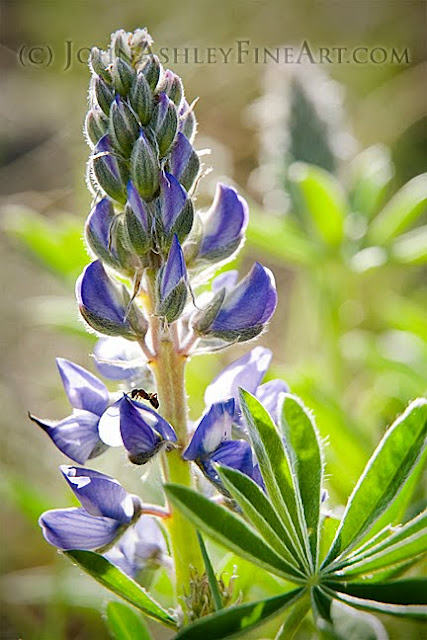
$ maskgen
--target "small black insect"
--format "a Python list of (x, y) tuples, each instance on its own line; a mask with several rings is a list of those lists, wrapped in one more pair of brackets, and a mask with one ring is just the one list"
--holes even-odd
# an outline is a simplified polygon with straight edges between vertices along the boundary
[(130, 393), (131, 398), (136, 400), (140, 399), (147, 400), (155, 409), (159, 409), (159, 402), (156, 393), (149, 393), (142, 389), (133, 389)]

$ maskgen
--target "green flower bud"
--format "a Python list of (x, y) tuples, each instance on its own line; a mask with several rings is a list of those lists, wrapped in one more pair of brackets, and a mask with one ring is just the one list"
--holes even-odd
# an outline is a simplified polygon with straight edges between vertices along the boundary
[(111, 37), (111, 49), (116, 59), (120, 58), (130, 64), (132, 60), (132, 54), (130, 44), (129, 45), (131, 34), (121, 29), (113, 33)]
[(126, 185), (129, 177), (125, 161), (112, 151), (111, 143), (108, 135), (105, 135), (98, 143), (94, 150), (92, 160), (93, 173), (100, 188), (108, 195), (122, 204), (125, 204), (127, 199), (126, 192)]
[(145, 255), (150, 247), (151, 241), (150, 235), (141, 223), (140, 219), (129, 205), (126, 205), (125, 212), (125, 222), (128, 236), (134, 251), (141, 257)]
[(147, 200), (151, 199), (156, 193), (159, 187), (159, 166), (157, 149), (154, 147), (155, 141), (151, 142), (145, 133), (141, 131), (139, 137), (134, 145), (131, 157), (131, 175), (133, 182), (141, 196)]
[(166, 94), (162, 93), (157, 96), (157, 102), (153, 116), (153, 126), (156, 133), (157, 141), (159, 149), (159, 157), (162, 158), (167, 154), (175, 138), (178, 127), (178, 118), (176, 108), (174, 104)]
[(167, 69), (164, 74), (157, 90), (159, 94), (160, 93), (164, 93), (173, 101), (175, 105), (179, 108), (182, 101), (184, 95), (184, 91), (182, 82), (179, 76), (172, 72), (171, 70)]
[(138, 73), (129, 98), (132, 107), (138, 116), (142, 124), (143, 125), (147, 125), (151, 117), (153, 109), (153, 95), (144, 73), (140, 71)]
[(94, 80), (94, 91), (96, 98), (97, 103), (103, 112), (108, 116), (110, 109), (112, 103), (114, 99), (114, 92), (106, 83), (102, 78), (96, 77)]
[(126, 62), (120, 58), (116, 58), (111, 67), (112, 84), (115, 90), (123, 96), (127, 96), (131, 88), (135, 78), (135, 70)]
[(144, 60), (139, 69), (144, 75), (150, 87), (153, 92), (155, 91), (159, 80), (162, 67), (160, 61), (156, 55), (148, 55)]
[(104, 114), (98, 109), (93, 109), (88, 112), (85, 121), (85, 131), (87, 139), (95, 146), (98, 142), (105, 134), (107, 131), (108, 125), (108, 121)]
[(111, 76), (108, 66), (109, 68), (110, 61), (106, 52), (102, 51), (96, 47), (92, 47), (89, 58), (89, 65), (94, 75), (101, 76), (106, 83), (111, 83)]
[(129, 157), (134, 143), (138, 137), (139, 131), (139, 124), (129, 106), (117, 95), (115, 100), (111, 107), (110, 114), (109, 128), (112, 142), (125, 157)]

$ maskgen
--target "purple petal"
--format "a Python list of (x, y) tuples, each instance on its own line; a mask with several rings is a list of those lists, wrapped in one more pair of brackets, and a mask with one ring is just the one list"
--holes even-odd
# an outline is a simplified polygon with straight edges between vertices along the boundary
[(213, 462), (236, 469), (249, 476), (251, 476), (253, 471), (253, 459), (251, 446), (246, 440), (236, 440), (234, 441), (223, 442), (211, 457), (210, 460)]
[(85, 319), (89, 318), (89, 324), (91, 318), (95, 318), (96, 322), (103, 327), (105, 327), (105, 333), (112, 332), (116, 332), (120, 334), (126, 333), (133, 334), (129, 322), (126, 318), (126, 307), (123, 298), (119, 289), (107, 274), (100, 260), (96, 260), (87, 266), (77, 281), (76, 286), (76, 297), (82, 314)]
[(80, 410), (76, 410), (73, 414), (58, 422), (46, 420), (42, 421), (34, 416), (29, 417), (42, 428), (52, 440), (59, 450), (67, 456), (79, 464), (83, 464), (89, 459), (101, 454), (106, 448), (100, 440), (98, 432), (98, 428), (99, 416), (89, 412)]
[(185, 190), (171, 173), (162, 173), (160, 179), (160, 199), (161, 215), (166, 233), (170, 232), (179, 215), (182, 211), (187, 201), (187, 194)]
[(102, 198), (94, 207), (90, 213), (86, 223), (86, 232), (90, 246), (96, 254), (104, 259), (109, 256), (118, 262), (118, 256), (113, 242), (111, 244), (111, 227), (116, 218), (111, 200), (107, 198)]
[(167, 549), (164, 537), (158, 524), (155, 518), (143, 514), (134, 525), (130, 527), (113, 547), (104, 556), (131, 577), (136, 577), (139, 571), (146, 567), (160, 564), (167, 555)]
[(149, 229), (149, 218), (147, 209), (145, 204), (140, 196), (138, 191), (133, 184), (131, 180), (129, 180), (127, 186), (127, 192), (128, 202), (132, 210), (146, 232), (148, 233)]
[(94, 150), (94, 155), (101, 154), (103, 159), (104, 164), (112, 175), (114, 179), (119, 182), (122, 180), (119, 168), (117, 161), (114, 156), (112, 149), (110, 138), (108, 134), (105, 134), (99, 141)]
[(200, 421), (189, 445), (183, 455), (184, 460), (196, 460), (201, 459), (213, 452), (219, 447), (221, 443), (231, 438), (231, 430), (235, 408), (235, 402), (233, 398), (226, 401), (213, 403)]
[(230, 270), (221, 274), (215, 278), (212, 282), (211, 288), (213, 293), (216, 293), (225, 287), (226, 291), (230, 290), (234, 287), (237, 282), (238, 278), (238, 270)]
[(240, 197), (235, 189), (226, 185), (219, 183), (216, 192), (214, 200), (212, 205), (208, 212), (203, 225), (203, 237), (198, 256), (205, 259), (212, 259), (226, 257), (232, 254), (238, 247), (244, 236), (248, 221), (248, 207), (246, 201)]
[(177, 235), (174, 234), (166, 263), (161, 276), (160, 287), (160, 295), (162, 302), (174, 291), (181, 281), (186, 281), (187, 277), (186, 265), (184, 255), (180, 244)]
[(101, 416), (108, 404), (109, 394), (105, 384), (84, 368), (72, 362), (62, 358), (57, 358), (56, 361), (65, 391), (72, 407), (76, 409), (82, 409)]
[(120, 405), (120, 430), (124, 445), (128, 452), (131, 460), (138, 464), (142, 464), (152, 457), (158, 450), (165, 440), (175, 442), (177, 438), (175, 433), (171, 426), (155, 411), (140, 403), (132, 401), (128, 396), (124, 396)]
[(234, 398), (237, 403), (239, 399), (239, 387), (240, 387), (253, 394), (261, 382), (270, 364), (272, 357), (272, 352), (268, 349), (258, 346), (226, 367), (213, 381), (206, 389), (204, 399), (207, 406), (218, 400), (224, 400), (228, 398)]
[(42, 514), (39, 519), (39, 524), (42, 528), (43, 534), (46, 540), (52, 545), (64, 550), (77, 549), (93, 550), (98, 549), (112, 542), (115, 538), (121, 525), (115, 520), (109, 518), (99, 517), (94, 517), (89, 514), (82, 508), (71, 508), (65, 509), (50, 510)]
[(212, 331), (237, 331), (264, 325), (272, 316), (277, 304), (277, 294), (273, 275), (270, 270), (263, 267), (256, 262), (248, 275), (227, 295), (219, 312), (211, 326)]
[(134, 505), (132, 496), (126, 492), (124, 488), (113, 478), (99, 472), (89, 469), (62, 465), (60, 468), (69, 485), (84, 508), (90, 515), (110, 518), (117, 521), (122, 524), (127, 523), (131, 520), (134, 514)]
[(144, 359), (140, 348), (136, 343), (120, 337), (102, 337), (96, 342), (93, 352), (96, 367), (100, 374), (106, 378), (112, 380), (123, 380), (134, 379), (140, 377), (146, 364), (146, 360)]
[(277, 424), (279, 418), (278, 414), (280, 401), (284, 393), (288, 393), (289, 389), (288, 385), (282, 380), (277, 379), (268, 382), (258, 387), (255, 394), (258, 399), (264, 407), (269, 413), (274, 422)]
[(172, 148), (169, 161), (171, 168), (171, 172), (179, 181), (182, 177), (194, 151), (192, 146), (185, 135), (183, 133), (179, 132)]

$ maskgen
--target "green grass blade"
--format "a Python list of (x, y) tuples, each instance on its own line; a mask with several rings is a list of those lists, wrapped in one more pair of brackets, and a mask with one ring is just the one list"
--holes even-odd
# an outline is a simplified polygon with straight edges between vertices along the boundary
[(148, 594), (137, 582), (127, 576), (102, 556), (94, 552), (81, 550), (64, 551), (64, 553), (70, 560), (91, 576), (102, 585), (137, 608), (146, 615), (171, 628), (176, 628), (176, 621), (153, 599)]
[(177, 508), (199, 529), (240, 556), (277, 575), (293, 582), (298, 582), (293, 573), (293, 568), (275, 553), (272, 548), (268, 545), (239, 517), (227, 509), (214, 503), (199, 493), (181, 485), (173, 484), (165, 484), (165, 491), (171, 503)]
[(288, 393), (284, 400), (282, 411), (282, 425), (288, 447), (291, 451), (304, 511), (314, 565), (317, 566), (318, 558), (318, 547), (320, 532), (320, 514), (321, 492), (323, 477), (323, 463), (320, 439), (314, 421), (300, 399)]
[(109, 630), (115, 640), (151, 640), (151, 636), (147, 627), (141, 616), (125, 604), (118, 602), (108, 602), (106, 609), (106, 619)]
[(175, 640), (199, 640), (203, 638), (207, 640), (221, 640), (239, 635), (246, 635), (250, 630), (293, 605), (300, 597), (303, 592), (301, 588), (287, 593), (260, 601), (233, 606), (202, 618), (185, 627), (175, 636)]
[(424, 446), (427, 428), (427, 400), (419, 399), (413, 402), (388, 430), (369, 461), (349, 500), (342, 520), (328, 555), (322, 566), (329, 564), (339, 556), (355, 547), (396, 497), (416, 464)]

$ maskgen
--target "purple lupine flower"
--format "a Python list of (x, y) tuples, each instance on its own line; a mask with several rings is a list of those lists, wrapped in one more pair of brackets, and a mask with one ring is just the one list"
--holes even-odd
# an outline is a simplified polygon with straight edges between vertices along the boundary
[(166, 542), (157, 519), (146, 515), (142, 515), (133, 526), (129, 527), (123, 535), (113, 547), (103, 555), (131, 578), (136, 578), (142, 569), (155, 569), (162, 565), (169, 567), (171, 562), (168, 554)]
[(98, 429), (100, 418), (109, 405), (109, 393), (104, 383), (82, 367), (65, 359), (57, 358), (57, 364), (64, 388), (73, 410), (71, 415), (59, 421), (42, 420), (30, 414), (30, 418), (46, 432), (60, 451), (79, 464), (83, 464), (88, 460), (100, 455), (107, 447), (100, 439)]
[(172, 174), (165, 172), (160, 179), (160, 196), (159, 200), (160, 214), (159, 213), (162, 227), (162, 233), (166, 236), (165, 240), (170, 242), (176, 233), (181, 243), (185, 238), (191, 229), (193, 221), (193, 208), (192, 201), (188, 198), (188, 194), (178, 181)]
[(166, 447), (177, 441), (175, 432), (170, 424), (153, 409), (147, 405), (132, 399), (124, 393), (121, 399), (115, 402), (103, 415), (99, 425), (99, 432), (101, 440), (110, 447), (123, 446), (127, 449), (129, 460), (135, 464), (144, 464), (158, 452), (162, 447)]
[(76, 296), (82, 316), (91, 327), (102, 334), (126, 336), (130, 339), (136, 339), (138, 333), (143, 336), (146, 331), (146, 322), (141, 313), (132, 305), (128, 309), (124, 288), (120, 289), (107, 274), (100, 260), (96, 260), (87, 266), (77, 281), (76, 286)]
[(171, 425), (154, 410), (146, 405), (130, 399), (126, 394), (120, 401), (120, 433), (130, 461), (135, 464), (144, 464), (156, 454), (161, 448), (177, 441), (177, 437)]
[(196, 260), (211, 262), (218, 262), (230, 257), (242, 244), (248, 221), (248, 207), (246, 202), (232, 187), (219, 183), (216, 192), (214, 200), (211, 207), (203, 219), (203, 235)]
[(93, 350), (93, 356), (96, 368), (101, 375), (107, 379), (119, 381), (123, 380), (132, 381), (146, 380), (148, 376), (148, 370), (147, 363), (138, 344), (120, 337), (101, 337), (96, 343)]
[(224, 369), (218, 375), (206, 389), (204, 398), (206, 406), (210, 406), (214, 401), (225, 400), (232, 397), (235, 402), (234, 422), (239, 425), (243, 424), (239, 402), (239, 388), (242, 388), (256, 396), (270, 414), (277, 425), (279, 405), (284, 393), (289, 391), (288, 385), (280, 379), (274, 380), (261, 384), (270, 364), (272, 357), (272, 352), (268, 349), (258, 346), (248, 353), (234, 361)]
[(99, 472), (83, 468), (79, 468), (63, 465), (61, 470), (69, 485), (81, 503), (82, 507), (78, 508), (57, 509), (44, 512), (39, 519), (39, 523), (42, 528), (45, 539), (52, 545), (64, 550), (75, 549), (100, 550), (111, 545), (141, 513), (141, 504), (139, 498), (128, 494), (116, 480)]
[(187, 298), (187, 273), (185, 260), (183, 252), (176, 234), (175, 233), (165, 265), (158, 274), (158, 300), (156, 312), (159, 316), (163, 316), (170, 323), (175, 321), (181, 314), (184, 308)]
[(191, 441), (183, 455), (183, 459), (195, 461), (204, 473), (221, 491), (225, 492), (215, 467), (214, 463), (232, 467), (253, 478), (253, 471), (254, 467), (251, 446), (246, 440), (232, 440), (232, 428), (235, 412), (235, 402), (233, 398), (222, 402), (215, 402), (202, 417), (194, 433)]
[[(277, 295), (274, 277), (271, 271), (256, 262), (250, 272), (235, 287), (230, 287), (230, 275), (227, 280), (222, 280), (223, 288), (215, 296), (211, 305), (206, 311), (197, 313), (194, 320), (194, 327), (199, 336), (216, 338), (229, 342), (240, 342), (252, 339), (261, 333), (273, 314), (277, 304)], [(214, 290), (218, 285), (214, 284)]]

